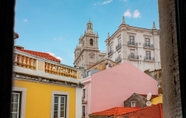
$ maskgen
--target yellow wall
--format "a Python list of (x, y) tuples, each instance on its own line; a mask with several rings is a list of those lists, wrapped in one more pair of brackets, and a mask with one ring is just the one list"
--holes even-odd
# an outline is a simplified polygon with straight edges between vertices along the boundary
[(163, 103), (163, 100), (162, 95), (161, 95), (157, 97), (152, 99), (151, 101), (153, 105), (160, 104), (158, 103)]
[(26, 88), (26, 103), (25, 118), (50, 118), (51, 114), (51, 107), (52, 95), (52, 91), (69, 92), (70, 96), (69, 101), (69, 118), (75, 118), (75, 108), (76, 94), (76, 90), (75, 88), (60, 86), (55, 85), (47, 84), (32, 82), (25, 81), (19, 80), (14, 80), (14, 86), (19, 87)]

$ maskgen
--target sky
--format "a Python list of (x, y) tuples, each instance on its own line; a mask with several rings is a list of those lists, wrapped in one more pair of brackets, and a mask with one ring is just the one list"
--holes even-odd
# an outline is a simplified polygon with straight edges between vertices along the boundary
[(74, 51), (79, 39), (84, 33), (86, 29), (86, 25), (90, 19), (93, 24), (93, 31), (99, 35), (99, 49), (102, 51), (106, 51), (106, 44), (104, 41), (107, 39), (108, 31), (111, 36), (118, 28), (118, 27), (122, 22), (122, 18), (124, 15), (126, 24), (133, 26), (151, 29), (152, 27), (152, 23), (155, 22), (157, 30), (159, 29), (158, 4), (157, 0), (16, 0), (15, 13), (15, 24), (14, 31), (18, 33), (20, 38), (16, 39), (15, 45), (23, 46), (26, 50), (32, 50), (42, 52), (47, 52), (52, 55), (61, 60), (61, 63), (66, 65), (73, 66), (74, 56)]

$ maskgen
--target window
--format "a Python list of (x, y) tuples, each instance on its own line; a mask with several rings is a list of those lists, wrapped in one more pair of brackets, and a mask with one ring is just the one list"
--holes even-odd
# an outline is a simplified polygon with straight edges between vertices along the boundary
[(134, 36), (130, 36), (129, 38), (130, 44), (134, 45)]
[(54, 95), (54, 107), (53, 112), (54, 116), (53, 114), (54, 117), (52, 118), (66, 118), (66, 107), (67, 97), (64, 95)]
[(150, 47), (150, 39), (148, 38), (146, 38), (145, 41), (146, 46)]
[(131, 101), (131, 107), (136, 107), (136, 101)]
[(118, 45), (121, 45), (121, 38), (119, 38), (118, 41)]
[(133, 58), (135, 57), (135, 50), (134, 49), (130, 49), (130, 53), (132, 59)]
[(88, 73), (88, 77), (91, 76), (91, 71), (88, 71), (87, 75)]
[(146, 51), (146, 59), (151, 59), (151, 52), (150, 51)]
[(93, 46), (93, 39), (90, 39), (90, 45)]
[(85, 116), (85, 106), (82, 106), (82, 114), (84, 118)]
[(113, 50), (113, 45), (111, 43), (110, 48), (110, 52), (114, 51)]
[(83, 89), (83, 98), (87, 97), (86, 96), (86, 89)]
[(12, 92), (11, 105), (11, 118), (20, 118), (20, 105), (21, 93), (19, 92)]

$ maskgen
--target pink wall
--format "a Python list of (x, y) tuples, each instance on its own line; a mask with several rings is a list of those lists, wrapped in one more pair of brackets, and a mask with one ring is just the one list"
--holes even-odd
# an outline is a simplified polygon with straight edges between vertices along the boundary
[(85, 105), (86, 111), (85, 109), (86, 114), (85, 112), (85, 118), (89, 118), (88, 115), (90, 114), (89, 109), (90, 109), (90, 105), (91, 101), (90, 102), (91, 98), (91, 77), (85, 79), (81, 82), (84, 83), (85, 83), (85, 85), (83, 89), (86, 89), (86, 96), (87, 104), (83, 104), (84, 107)]
[(91, 93), (87, 93), (92, 95), (91, 96), (90, 102), (92, 103), (87, 105), (91, 105), (90, 107), (90, 113), (99, 111), (118, 106), (123, 106), (123, 102), (135, 92), (135, 93), (144, 94), (148, 94), (146, 93), (150, 92), (153, 94), (157, 94), (157, 81), (152, 78), (137, 68), (133, 66), (130, 62), (126, 62), (124, 63), (113, 67), (94, 74), (92, 75), (91, 80)]

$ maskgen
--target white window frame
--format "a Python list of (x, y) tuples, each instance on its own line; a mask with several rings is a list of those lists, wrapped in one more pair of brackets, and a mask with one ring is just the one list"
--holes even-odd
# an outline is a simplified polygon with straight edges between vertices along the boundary
[(134, 44), (135, 42), (135, 37), (133, 36), (129, 36), (129, 38), (130, 44)]
[(145, 38), (146, 47), (147, 46), (151, 47), (150, 46), (150, 38)]
[(136, 107), (136, 101), (131, 101), (131, 107)]
[(130, 52), (131, 58), (135, 58), (135, 49), (130, 49)]
[(16, 91), (21, 93), (21, 102), (20, 100), (21, 104), (20, 109), (21, 107), (20, 112), (20, 118), (25, 118), (26, 106), (26, 93), (27, 89), (25, 88), (17, 87), (13, 87), (12, 90), (12, 92)]
[[(17, 114), (16, 118), (19, 118), (20, 116), (20, 111), (21, 107), (20, 109), (21, 96), (21, 92), (14, 91), (16, 92), (12, 92), (11, 105), (12, 106), (12, 104), (15, 104), (15, 100), (13, 103), (12, 99), (14, 99), (13, 95), (18, 95), (17, 102), (17, 109), (16, 107), (17, 111), (16, 112), (12, 112), (12, 110), (11, 111), (11, 118), (13, 113), (17, 113)], [(14, 108), (10, 108), (12, 109)]]
[(151, 59), (151, 51), (146, 51), (146, 59)]
[(67, 100), (66, 105), (66, 118), (70, 117), (69, 116), (69, 107), (70, 93), (68, 92), (54, 91), (52, 91), (52, 94), (51, 98), (52, 96), (51, 100), (52, 98), (51, 104), (52, 108), (51, 106), (51, 118), (55, 118), (53, 117), (54, 115), (54, 96), (56, 95), (58, 95), (61, 96), (59, 95), (64, 96), (62, 95), (66, 96), (66, 102)]

